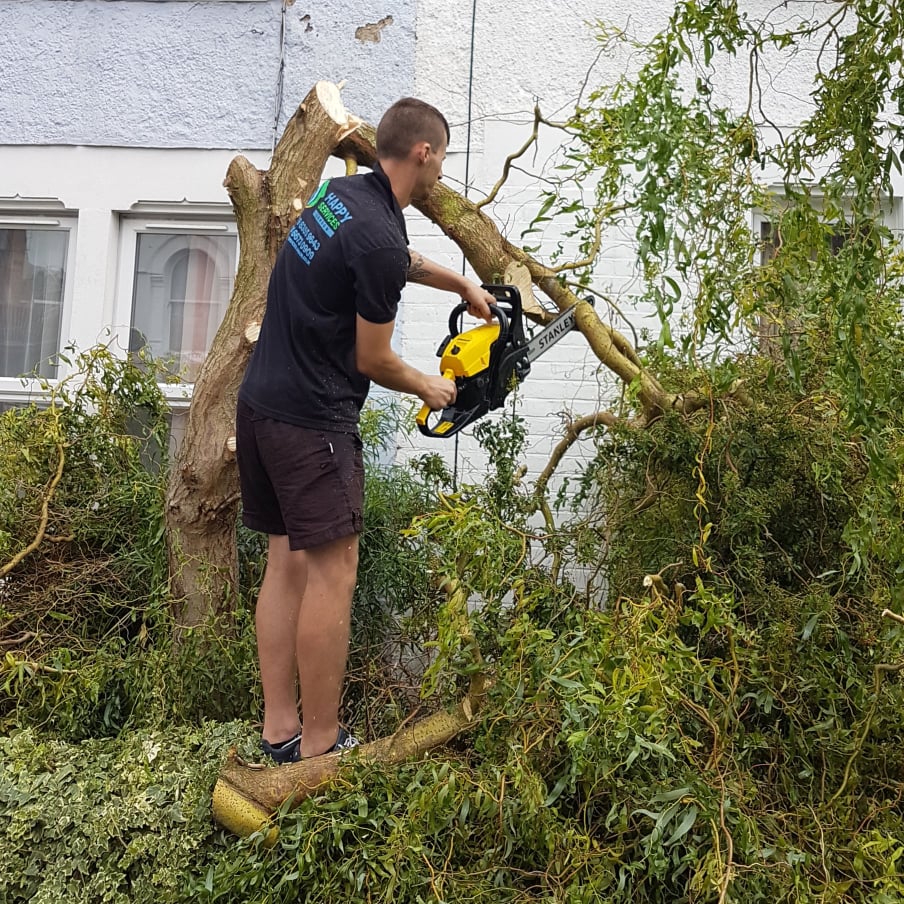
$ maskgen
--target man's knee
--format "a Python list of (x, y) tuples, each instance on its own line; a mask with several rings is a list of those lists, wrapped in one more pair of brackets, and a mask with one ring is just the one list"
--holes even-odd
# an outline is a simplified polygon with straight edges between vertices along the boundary
[(288, 539), (285, 535), (270, 535), (268, 545), (267, 569), (282, 577), (304, 581), (306, 576), (307, 568), (307, 550), (290, 550)]
[(331, 579), (354, 585), (356, 578), (358, 562), (358, 535), (352, 534), (307, 550), (311, 567), (316, 568), (326, 575), (330, 575)]

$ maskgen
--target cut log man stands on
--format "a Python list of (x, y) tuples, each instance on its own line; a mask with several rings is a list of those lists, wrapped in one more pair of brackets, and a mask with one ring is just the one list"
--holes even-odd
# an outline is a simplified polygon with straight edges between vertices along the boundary
[[(337, 721), (347, 659), (351, 605), (358, 565), (358, 540), (363, 518), (363, 464), (358, 428), (359, 413), (372, 380), (389, 389), (416, 395), (434, 411), (449, 405), (455, 398), (454, 382), (418, 370), (404, 362), (390, 347), (397, 309), (406, 280), (461, 295), (471, 314), (489, 321), (492, 296), (474, 282), (408, 249), (403, 210), (412, 200), (424, 200), (440, 177), (450, 132), (447, 122), (437, 109), (408, 97), (389, 108), (376, 129), (377, 165), (373, 172), (328, 180), (310, 198), (279, 253), (271, 278), (260, 335), (238, 394), (237, 451), (245, 525), (268, 534), (267, 565), (256, 608), (256, 631), (264, 699), (263, 752), (279, 764), (353, 747), (358, 743)], [(296, 692), (296, 675), (301, 697), (302, 729)]]

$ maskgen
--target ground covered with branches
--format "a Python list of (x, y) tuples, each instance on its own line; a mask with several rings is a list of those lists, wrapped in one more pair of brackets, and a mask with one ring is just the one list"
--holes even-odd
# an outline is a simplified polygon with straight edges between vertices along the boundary
[[(508, 451), (483, 485), (451, 490), (448, 473), (430, 456), (404, 473), (370, 464), (370, 497), (346, 715), (368, 737), (390, 732), (406, 719), (456, 700), (476, 663), (435, 587), (440, 574), (460, 580), (477, 601), (469, 620), (492, 688), (474, 731), (420, 761), (391, 768), (351, 761), (331, 788), (281, 816), (277, 847), (228, 836), (210, 818), (210, 790), (229, 746), (254, 756), (258, 707), (250, 614), (261, 562), (258, 540), (241, 534), (243, 581), (238, 621), (228, 634), (205, 630), (175, 646), (167, 605), (160, 534), (165, 458), (158, 441), (163, 408), (149, 374), (97, 352), (82, 363), (93, 376), (51, 410), (7, 411), (0, 425), (4, 562), (33, 540), (46, 499), (45, 540), (4, 577), (2, 603), (4, 649), (0, 749), (0, 897), (7, 901), (367, 901), (898, 901), (904, 893), (904, 747), (902, 743), (902, 630), (879, 616), (880, 573), (853, 575), (847, 529), (869, 482), (869, 469), (828, 418), (759, 360), (745, 364), (749, 399), (720, 413), (664, 418), (647, 430), (602, 432), (593, 440), (597, 452), (563, 498), (554, 535), (537, 530), (532, 491), (517, 478), (525, 430), (512, 414), (480, 428), (486, 446)], [(569, 580), (575, 564), (608, 585), (608, 603)], [(376, 415), (368, 426), (372, 453), (383, 435)], [(61, 448), (68, 464), (53, 486)], [(773, 416), (778, 394), (788, 417)]]

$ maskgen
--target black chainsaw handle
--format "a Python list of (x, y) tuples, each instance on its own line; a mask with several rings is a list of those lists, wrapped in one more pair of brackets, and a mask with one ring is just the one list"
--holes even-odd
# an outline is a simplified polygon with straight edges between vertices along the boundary
[[(423, 435), (433, 438), (443, 438), (452, 436), (487, 412), (487, 406), (483, 403), (470, 409), (459, 409), (454, 404), (440, 411), (428, 411), (423, 418), (419, 417), (416, 422), (419, 430)], [(430, 416), (437, 416), (436, 423), (429, 423)]]
[(511, 310), (510, 318), (515, 319), (520, 318), (522, 313), (522, 305), (520, 293), (517, 287), (511, 285), (499, 284), (482, 284), (481, 287), (495, 298), (497, 302), (501, 303), (507, 306)]
[[(458, 322), (462, 314), (468, 311), (469, 305), (465, 302), (461, 302), (452, 309), (449, 318), (449, 336), (454, 337), (463, 331), (463, 324)], [(491, 303), (489, 306), (490, 311), (499, 322), (500, 326), (500, 338), (504, 343), (508, 338), (510, 326), (510, 322), (506, 313), (496, 305)]]

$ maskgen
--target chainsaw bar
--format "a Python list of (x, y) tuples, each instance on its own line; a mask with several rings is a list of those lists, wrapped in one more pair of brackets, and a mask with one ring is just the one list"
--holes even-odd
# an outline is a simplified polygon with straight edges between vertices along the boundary
[(575, 312), (573, 306), (560, 314), (541, 331), (526, 343), (525, 350), (528, 359), (532, 362), (554, 345), (568, 333), (576, 327)]

